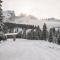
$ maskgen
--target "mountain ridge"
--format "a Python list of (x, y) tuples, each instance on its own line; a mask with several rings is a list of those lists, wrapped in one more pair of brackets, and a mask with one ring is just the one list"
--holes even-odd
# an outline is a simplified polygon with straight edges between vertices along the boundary
[[(51, 27), (59, 27), (60, 26), (60, 20), (56, 18), (54, 18), (52, 17), (52, 18), (47, 18), (47, 19), (38, 19), (38, 18), (36, 18), (35, 16), (32, 15), (28, 15), (28, 16), (24, 14), (22, 14), (20, 16), (15, 16), (15, 14), (14, 11), (11, 11), (11, 13), (10, 13), (10, 10), (9, 13), (6, 12), (8, 14), (4, 18), (5, 21), (4, 22), (16, 23), (17, 24), (39, 25), (42, 28), (43, 24), (46, 23), (46, 24), (48, 28), (51, 28)], [(10, 16), (8, 16), (9, 14)], [(6, 18), (8, 16), (8, 18)], [(10, 14), (11, 14), (11, 15)], [(5, 18), (6, 18), (6, 19)]]

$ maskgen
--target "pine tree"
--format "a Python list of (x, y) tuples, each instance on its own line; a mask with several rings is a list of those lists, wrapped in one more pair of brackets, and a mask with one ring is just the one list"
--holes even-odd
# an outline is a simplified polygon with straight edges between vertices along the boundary
[(2, 12), (2, 8), (1, 10), (2, 4), (1, 6), (2, 1), (0, 0), (0, 31), (3, 31), (3, 19)]
[(52, 29), (51, 27), (53, 37), (53, 41), (51, 42), (55, 43), (57, 38), (56, 36), (56, 32), (54, 26)]
[(34, 28), (32, 28), (31, 31), (30, 30), (27, 34), (27, 39), (31, 39), (31, 40), (35, 39), (35, 35)]
[(4, 25), (3, 27), (4, 33), (7, 33), (8, 31), (8, 26)]
[(54, 27), (52, 28), (51, 29), (54, 36), (56, 32)]
[(42, 37), (41, 38), (42, 40), (46, 40), (47, 38), (47, 28), (45, 22), (43, 26)]
[(31, 39), (31, 32), (28, 32), (27, 35), (27, 39)]
[(60, 32), (58, 28), (57, 34), (59, 34)]
[(24, 28), (23, 31), (22, 38), (26, 39), (26, 28)]
[(41, 39), (41, 30), (39, 26), (36, 28), (36, 37), (37, 39)]
[[(3, 2), (0, 0), (0, 34), (3, 35), (4, 30), (3, 29), (4, 24), (3, 23), (3, 19), (2, 8), (1, 7), (2, 7), (1, 3)], [(1, 36), (0, 37), (0, 41), (5, 39), (5, 37)]]
[(31, 33), (31, 38), (33, 41), (34, 38), (34, 34), (35, 36), (34, 32), (34, 28), (32, 28)]
[(57, 42), (60, 46), (60, 35), (57, 40)]
[(53, 34), (55, 34), (55, 28), (53, 28)]
[(48, 41), (50, 42), (54, 41), (53, 40), (52, 30), (50, 29), (49, 33), (49, 37)]

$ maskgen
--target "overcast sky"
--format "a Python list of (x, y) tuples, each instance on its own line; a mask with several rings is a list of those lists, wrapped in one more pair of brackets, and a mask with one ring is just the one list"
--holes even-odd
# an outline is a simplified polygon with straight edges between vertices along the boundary
[(40, 18), (52, 17), (59, 18), (60, 20), (60, 0), (2, 0), (4, 1), (3, 4), (3, 10), (14, 10), (17, 16), (18, 15), (21, 13), (24, 13), (29, 15), (30, 14)]

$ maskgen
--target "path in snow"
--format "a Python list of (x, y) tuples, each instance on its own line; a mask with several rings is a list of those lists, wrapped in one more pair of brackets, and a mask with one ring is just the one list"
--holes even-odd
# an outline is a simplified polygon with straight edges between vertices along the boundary
[[(50, 48), (47, 47), (46, 49), (43, 45), (44, 43), (42, 42), (41, 44), (41, 41), (37, 40), (38, 41), (34, 40), (36, 41), (32, 40), (34, 41), (30, 40), (25, 40), (19, 39), (14, 42), (11, 40), (10, 42), (10, 40), (6, 42), (2, 42), (0, 45), (0, 60), (60, 60), (60, 51)], [(46, 44), (47, 43), (45, 43), (45, 44)]]

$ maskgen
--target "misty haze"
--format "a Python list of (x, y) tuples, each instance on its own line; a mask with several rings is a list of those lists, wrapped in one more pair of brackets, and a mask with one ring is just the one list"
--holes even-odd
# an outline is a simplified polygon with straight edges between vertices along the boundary
[(0, 0), (0, 60), (60, 60), (60, 0)]

